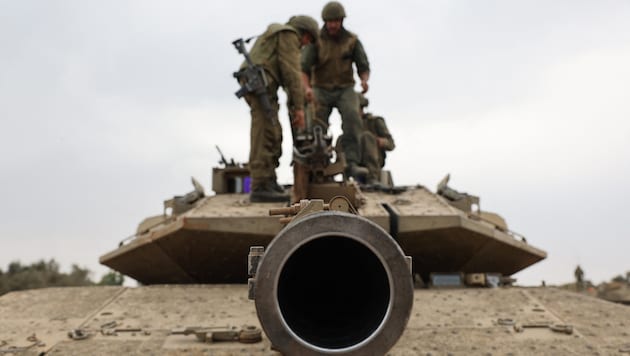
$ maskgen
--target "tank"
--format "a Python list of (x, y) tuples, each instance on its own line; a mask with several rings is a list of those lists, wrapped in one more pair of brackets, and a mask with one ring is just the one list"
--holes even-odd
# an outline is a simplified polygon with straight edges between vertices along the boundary
[(349, 179), (338, 179), (344, 165), (342, 155), (333, 163), (330, 139), (318, 131), (296, 138), (294, 174), (291, 203), (250, 203), (247, 193), (249, 172), (247, 166), (224, 160), (222, 166), (213, 168), (213, 195), (209, 196), (194, 178), (192, 192), (163, 201), (163, 213), (141, 221), (135, 234), (99, 259), (102, 263), (141, 282), (140, 287), (71, 287), (13, 292), (0, 297), (0, 355), (86, 355), (139, 354), (182, 355), (422, 355), (517, 354), (522, 355), (621, 354), (630, 352), (630, 308), (592, 297), (555, 288), (526, 288), (514, 286), (512, 274), (547, 257), (545, 252), (528, 244), (524, 237), (511, 231), (502, 216), (481, 210), (479, 197), (450, 188), (448, 174), (433, 192), (423, 186), (396, 187), (387, 171), (379, 184), (369, 186)]
[[(291, 203), (252, 203), (248, 198), (249, 172), (247, 166), (221, 158), (222, 167), (213, 167), (213, 195), (207, 197), (202, 186), (193, 178), (194, 191), (164, 201), (162, 215), (148, 218), (140, 224), (134, 236), (100, 258), (102, 263), (145, 284), (219, 284), (248, 282), (248, 297), (254, 301), (260, 324), (274, 349), (286, 354), (385, 354), (401, 336), (409, 319), (413, 302), (413, 284), (443, 287), (505, 285), (512, 283), (511, 275), (546, 257), (545, 252), (528, 244), (523, 237), (510, 231), (504, 219), (497, 214), (481, 210), (479, 197), (457, 191), (449, 186), (449, 174), (439, 183), (435, 193), (422, 186), (394, 186), (390, 172), (383, 172), (381, 183), (366, 185), (343, 176), (345, 165), (343, 154), (333, 150), (331, 137), (316, 125), (309, 133), (297, 136), (294, 154), (294, 180)], [(249, 254), (248, 269), (243, 262)]]
[(608, 282), (602, 283), (597, 286), (597, 296), (602, 299), (617, 303), (624, 304), (630, 306), (630, 280), (626, 278), (626, 280), (615, 280)]
[[(501, 215), (481, 210), (479, 197), (457, 191), (448, 186), (449, 174), (440, 182), (434, 192), (421, 185), (401, 187), (393, 186), (390, 172), (385, 172), (382, 186), (368, 188), (354, 181), (337, 182), (331, 179), (343, 170), (333, 162), (319, 172), (324, 178), (313, 178), (313, 171), (305, 174), (296, 173), (296, 177), (309, 176), (301, 187), (292, 186), (294, 204), (303, 199), (320, 199), (327, 203), (335, 197), (343, 197), (356, 214), (383, 228), (413, 261), (413, 274), (424, 283), (430, 283), (431, 275), (443, 273), (460, 274), (489, 273), (500, 278), (505, 278), (545, 258), (546, 252), (527, 243), (524, 237), (511, 231)], [(248, 166), (224, 161), (227, 165), (213, 168), (213, 196), (206, 196), (203, 187), (193, 179), (194, 191), (164, 201), (164, 214), (147, 218), (141, 222), (134, 236), (121, 242), (117, 248), (100, 257), (101, 263), (144, 284), (227, 283), (243, 283), (248, 277), (242, 263), (251, 246), (267, 246), (284, 226), (278, 217), (269, 215), (270, 210), (286, 207), (288, 203), (252, 203), (248, 199), (246, 183), (249, 175)], [(309, 164), (308, 169), (317, 165)]]

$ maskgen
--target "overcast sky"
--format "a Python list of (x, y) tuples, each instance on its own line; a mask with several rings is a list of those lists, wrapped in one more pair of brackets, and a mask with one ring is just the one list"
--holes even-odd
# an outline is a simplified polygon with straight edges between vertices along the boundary
[[(383, 1), (371, 3), (343, 0), (348, 15), (344, 26), (359, 35), (371, 61), (370, 111), (384, 116), (398, 146), (386, 162), (397, 184), (423, 184), (432, 190), (449, 171), (453, 188), (481, 196), (481, 209), (501, 213), (512, 229), (527, 237), (530, 244), (548, 251), (548, 259), (516, 275), (522, 284), (571, 282), (575, 265), (580, 263), (587, 277), (598, 284), (630, 269), (630, 218), (630, 1), (610, 1)], [(95, 271), (95, 279), (108, 270), (98, 264), (98, 257), (115, 248), (120, 240), (132, 234), (141, 218), (161, 213), (162, 200), (191, 191), (190, 176), (195, 176), (208, 188), (211, 169), (219, 160), (213, 145), (217, 143), (227, 156), (246, 162), (249, 148), (249, 109), (233, 95), (238, 88), (231, 74), (243, 61), (231, 44), (234, 39), (262, 33), (270, 22), (286, 22), (292, 14), (308, 14), (319, 20), (323, 2), (196, 1), (0, 1), (0, 268), (5, 269), (9, 262), (55, 258), (67, 270), (73, 262)], [(285, 131), (284, 153), (279, 174), (282, 183), (291, 183), (289, 131)], [(339, 134), (340, 120), (336, 113), (331, 122)], [(288, 127), (284, 109), (280, 119)]]

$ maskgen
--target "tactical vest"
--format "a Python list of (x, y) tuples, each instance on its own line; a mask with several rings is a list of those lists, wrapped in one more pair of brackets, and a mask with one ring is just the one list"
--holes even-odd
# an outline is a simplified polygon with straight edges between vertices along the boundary
[[(274, 24), (269, 25), (267, 29), (256, 41), (250, 52), (250, 56), (253, 63), (257, 65), (262, 65), (265, 70), (270, 74), (276, 82), (280, 83), (280, 78), (277, 49), (278, 47), (278, 36), (275, 35), (282, 31), (290, 31), (294, 33), (299, 37), (298, 31), (294, 28), (288, 25), (274, 23)], [(248, 65), (245, 61), (241, 67), (242, 69)]]
[(358, 38), (355, 34), (343, 29), (339, 38), (333, 38), (329, 36), (322, 30), (317, 49), (317, 63), (313, 68), (312, 76), (313, 76), (312, 85), (327, 89), (350, 87), (355, 85), (353, 66), (353, 54)]
[(374, 135), (378, 137), (384, 137), (388, 140), (386, 146), (378, 149), (380, 150), (384, 158), (386, 155), (386, 151), (395, 149), (395, 144), (392, 137), (387, 128), (384, 118), (380, 116), (376, 116), (370, 113), (365, 113), (363, 116), (363, 125), (364, 129), (370, 132)]
[(375, 135), (379, 135), (377, 124), (378, 124), (377, 120), (382, 118), (375, 116), (374, 115), (370, 113), (365, 113), (363, 121), (364, 129), (367, 130)]

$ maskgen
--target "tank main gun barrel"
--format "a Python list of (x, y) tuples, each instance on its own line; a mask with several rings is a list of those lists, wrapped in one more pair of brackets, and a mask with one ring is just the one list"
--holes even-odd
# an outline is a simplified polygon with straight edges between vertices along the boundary
[(324, 354), (347, 355), (384, 354), (395, 344), (404, 330), (410, 315), (413, 301), (413, 285), (408, 260), (394, 239), (378, 225), (360, 216), (344, 212), (323, 210), (303, 216), (287, 225), (271, 242), (262, 256), (250, 257), (250, 261), (255, 260), (255, 277), (251, 281), (254, 286), (250, 294), (254, 299), (259, 320), (274, 349), (288, 355), (319, 355)]

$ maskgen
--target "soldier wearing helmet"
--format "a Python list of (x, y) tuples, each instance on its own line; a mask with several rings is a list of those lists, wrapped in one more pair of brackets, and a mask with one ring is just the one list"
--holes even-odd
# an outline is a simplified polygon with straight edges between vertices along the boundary
[[(286, 201), (290, 198), (284, 188), (277, 183), (275, 168), (279, 166), (279, 159), (281, 155), (282, 131), (278, 118), (278, 112), (279, 106), (277, 92), (280, 86), (284, 88), (288, 98), (289, 111), (292, 119), (291, 123), (294, 128), (303, 129), (305, 125), (304, 110), (304, 90), (300, 70), (300, 48), (304, 45), (314, 42), (317, 38), (319, 25), (312, 17), (299, 15), (291, 17), (287, 24), (271, 24), (263, 34), (259, 36), (250, 51), (250, 56), (253, 64), (263, 66), (267, 80), (267, 90), (271, 103), (273, 114), (271, 120), (265, 115), (265, 111), (257, 96), (253, 93), (245, 94), (245, 98), (251, 110), (251, 118), (249, 167), (251, 176), (251, 188), (250, 201), (257, 202)], [(244, 62), (241, 69), (248, 64)]]
[(312, 18), (313, 17), (302, 15), (292, 16), (289, 20), (288, 25), (293, 27), (299, 31), (300, 36), (306, 34), (310, 35), (310, 40), (306, 43), (302, 43), (302, 45), (309, 43), (313, 43), (317, 41), (319, 29), (318, 26), (317, 21)]
[(358, 110), (359, 106), (354, 88), (355, 84), (353, 62), (356, 66), (363, 93), (367, 92), (370, 69), (368, 59), (362, 44), (356, 35), (344, 28), (343, 23), (346, 13), (342, 5), (336, 1), (332, 1), (323, 6), (322, 17), (325, 23), (321, 30), (318, 43), (304, 48), (302, 54), (302, 73), (307, 101), (315, 101), (315, 114), (318, 120), (328, 124), (328, 120), (333, 108), (337, 108), (342, 118), (342, 126), (343, 134), (341, 143), (344, 148), (347, 163), (346, 176), (363, 177), (369, 172), (365, 167), (360, 166), (360, 137), (362, 130), (362, 125)]

